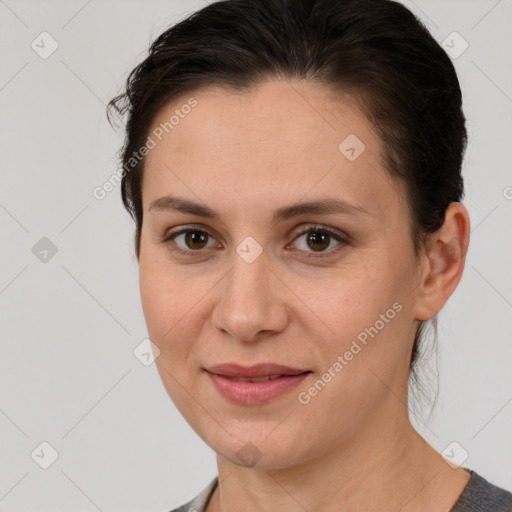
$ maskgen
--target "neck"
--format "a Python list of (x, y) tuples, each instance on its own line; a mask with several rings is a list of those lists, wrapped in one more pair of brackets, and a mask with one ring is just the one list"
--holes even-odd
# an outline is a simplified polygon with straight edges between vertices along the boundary
[(454, 470), (441, 457), (437, 452), (422, 439), (409, 422), (406, 409), (395, 397), (396, 404), (392, 413), (379, 421), (373, 421), (355, 435), (338, 446), (334, 446), (327, 452), (293, 467), (274, 469), (247, 468), (235, 465), (223, 457), (217, 456), (219, 484), (207, 508), (208, 512), (236, 512), (242, 508), (247, 512), (265, 512), (278, 509), (282, 512), (295, 512), (299, 510), (314, 510), (319, 512), (335, 510), (350, 512), (378, 508), (380, 512), (394, 511), (413, 512), (438, 510), (449, 511), (469, 479), (469, 474), (461, 468)]

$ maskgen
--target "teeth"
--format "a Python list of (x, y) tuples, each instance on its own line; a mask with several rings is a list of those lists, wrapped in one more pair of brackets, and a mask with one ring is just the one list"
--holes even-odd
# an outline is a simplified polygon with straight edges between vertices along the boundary
[(271, 376), (266, 376), (250, 378), (248, 377), (232, 377), (231, 379), (236, 381), (255, 382), (264, 382), (269, 380), (273, 380), (278, 378), (282, 375), (273, 375)]

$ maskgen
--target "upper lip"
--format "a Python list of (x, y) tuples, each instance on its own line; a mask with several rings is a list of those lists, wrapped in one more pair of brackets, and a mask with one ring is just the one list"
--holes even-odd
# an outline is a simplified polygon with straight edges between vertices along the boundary
[(207, 371), (214, 374), (231, 377), (259, 377), (281, 375), (297, 375), (309, 371), (302, 369), (292, 368), (282, 365), (271, 363), (262, 363), (247, 367), (242, 366), (235, 363), (225, 363), (206, 368)]

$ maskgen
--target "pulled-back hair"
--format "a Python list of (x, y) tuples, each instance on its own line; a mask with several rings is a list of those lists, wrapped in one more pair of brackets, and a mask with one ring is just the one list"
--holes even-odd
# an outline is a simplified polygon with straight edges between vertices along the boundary
[[(120, 154), (123, 171), (121, 186), (123, 204), (136, 222), (135, 247), (138, 258), (143, 217), (141, 189), (145, 159), (133, 161), (132, 155), (145, 145), (152, 121), (165, 104), (209, 86), (218, 85), (244, 92), (266, 80), (285, 79), (306, 80), (355, 99), (383, 142), (385, 166), (390, 175), (402, 181), (406, 189), (412, 238), (416, 257), (420, 254), (428, 235), (442, 226), (448, 205), (463, 198), (462, 162), (467, 140), (460, 87), (452, 62), (424, 25), (402, 4), (390, 0), (224, 0), (209, 4), (163, 32), (151, 45), (148, 56), (129, 74), (124, 92), (110, 101), (107, 114), (127, 115), (125, 142)], [(411, 357), (413, 371), (425, 323), (419, 322)]]

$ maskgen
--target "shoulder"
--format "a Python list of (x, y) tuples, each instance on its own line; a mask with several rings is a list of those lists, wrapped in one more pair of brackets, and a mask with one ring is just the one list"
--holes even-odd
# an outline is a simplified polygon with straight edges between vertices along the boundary
[(463, 492), (450, 512), (512, 512), (512, 493), (489, 482), (484, 478), (475, 472), (470, 470), (470, 478)]
[(204, 512), (207, 504), (216, 487), (218, 482), (218, 478), (216, 476), (198, 495), (191, 500), (184, 504), (170, 511), (171, 512)]

